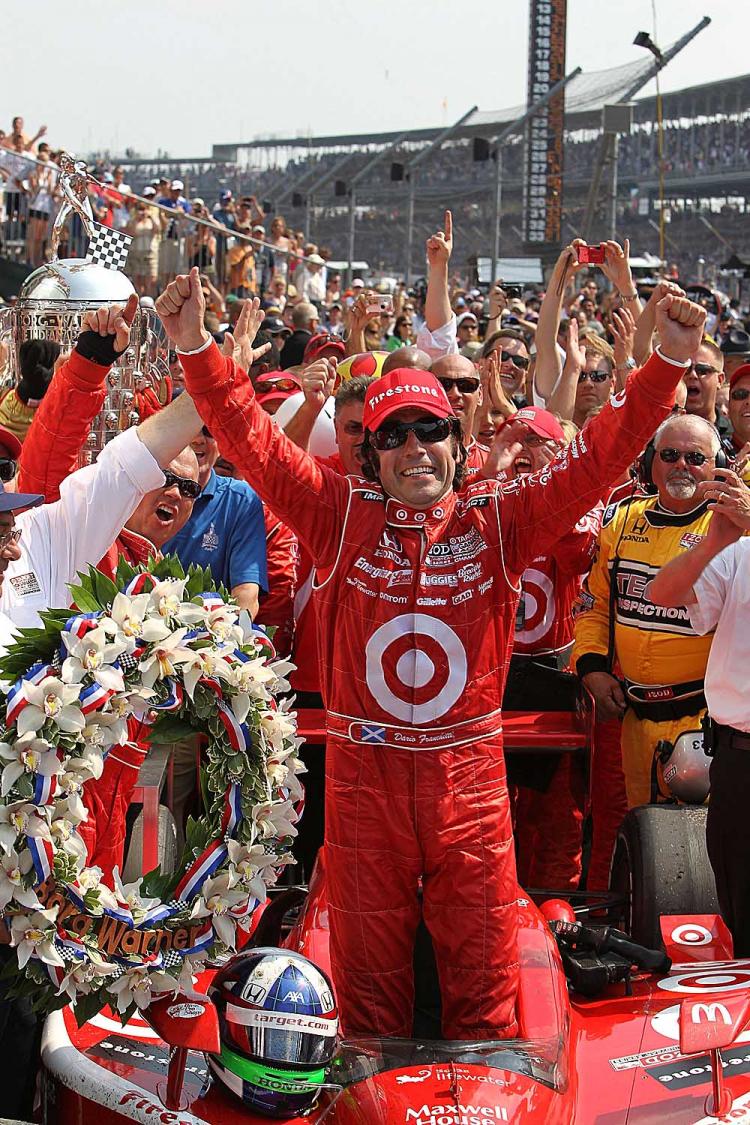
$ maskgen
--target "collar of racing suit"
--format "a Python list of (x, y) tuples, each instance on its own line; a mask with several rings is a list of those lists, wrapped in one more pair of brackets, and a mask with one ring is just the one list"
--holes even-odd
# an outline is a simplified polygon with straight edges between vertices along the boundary
[(658, 502), (654, 507), (646, 510), (644, 514), (647, 521), (652, 527), (677, 526), (687, 526), (704, 514), (707, 509), (707, 501), (684, 513), (674, 513), (661, 506)]
[(386, 522), (389, 526), (405, 528), (412, 528), (423, 531), (430, 537), (430, 533), (434, 533), (443, 526), (453, 513), (455, 506), (455, 492), (451, 488), (440, 501), (430, 508), (424, 509), (417, 509), (402, 503), (393, 497), (389, 497), (386, 502)]

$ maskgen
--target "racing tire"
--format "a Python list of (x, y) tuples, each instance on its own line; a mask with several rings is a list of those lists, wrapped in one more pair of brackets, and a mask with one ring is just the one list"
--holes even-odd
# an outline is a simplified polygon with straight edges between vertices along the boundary
[(616, 923), (628, 933), (633, 941), (650, 949), (659, 949), (662, 944), (660, 921), (662, 915), (682, 915), (719, 913), (714, 877), (706, 849), (705, 828), (707, 808), (703, 806), (649, 805), (629, 810), (622, 823), (616, 839), (610, 872), (610, 892), (622, 897), (624, 905)]
[[(177, 831), (173, 814), (163, 805), (159, 805), (158, 843), (158, 864), (162, 874), (173, 873), (178, 860)], [(122, 877), (124, 883), (137, 880), (142, 874), (143, 820), (143, 810), (140, 811), (134, 822), (124, 863)]]

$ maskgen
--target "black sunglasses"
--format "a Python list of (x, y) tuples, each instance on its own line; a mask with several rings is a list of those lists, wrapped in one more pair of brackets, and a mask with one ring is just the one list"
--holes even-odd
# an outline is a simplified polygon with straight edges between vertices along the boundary
[(460, 394), (469, 394), (477, 392), (480, 386), (480, 380), (469, 377), (462, 377), (454, 379), (447, 377), (438, 377), (438, 381), (445, 391), (448, 393), (455, 387)]
[(712, 365), (707, 363), (702, 363), (692, 363), (687, 373), (691, 371), (699, 378), (703, 378), (712, 373), (716, 373), (719, 369)]
[(579, 375), (578, 380), (579, 383), (584, 383), (587, 379), (594, 383), (602, 383), (606, 381), (610, 378), (609, 372), (596, 370), (595, 371), (589, 372), (582, 371)]
[(698, 451), (691, 451), (685, 452), (672, 448), (666, 448), (658, 451), (660, 459), (664, 462), (669, 464), (676, 463), (683, 457), (687, 465), (699, 467), (703, 465), (711, 458)]
[[(743, 388), (737, 388), (731, 391), (730, 398), (735, 401), (743, 401), (750, 397), (750, 388), (745, 387)], [(7, 479), (2, 476), (1, 467), (1, 461), (0, 463), (0, 478)]]
[(164, 470), (165, 482), (162, 487), (166, 489), (177, 486), (182, 497), (195, 500), (201, 493), (201, 487), (199, 483), (190, 479), (181, 477), (168, 470)]
[(500, 353), (500, 359), (502, 363), (510, 361), (518, 368), (524, 370), (528, 369), (530, 361), (528, 357), (513, 354), (503, 350)]
[(8, 482), (12, 480), (16, 474), (17, 470), (17, 463), (15, 459), (0, 457), (0, 481), (4, 482)]
[(212, 435), (206, 425), (203, 425), (201, 431), (203, 437), (211, 439)]
[(410, 432), (413, 432), (417, 440), (421, 443), (432, 444), (445, 440), (455, 429), (457, 421), (455, 418), (432, 418), (409, 422), (396, 422), (373, 432), (371, 436), (372, 443), (377, 450), (382, 451), (392, 450), (404, 445)]

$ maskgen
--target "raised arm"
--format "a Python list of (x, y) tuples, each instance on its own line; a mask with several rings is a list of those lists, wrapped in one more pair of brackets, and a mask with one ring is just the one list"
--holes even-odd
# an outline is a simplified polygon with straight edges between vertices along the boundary
[(577, 259), (577, 248), (585, 243), (578, 238), (562, 251), (552, 271), (540, 308), (535, 339), (536, 345), (536, 362), (534, 380), (534, 387), (537, 393), (546, 403), (550, 398), (560, 377), (562, 364), (557, 348), (557, 337), (565, 294), (575, 274), (582, 268)]
[(607, 492), (645, 445), (658, 425), (670, 412), (676, 387), (700, 340), (705, 322), (705, 310), (694, 303), (669, 295), (659, 303), (657, 318), (662, 344), (643, 369), (631, 376), (625, 391), (613, 397), (597, 416), (540, 472), (513, 481), (504, 490), (501, 510), (506, 565), (519, 576), (534, 557), (549, 550), (566, 531)]
[(283, 428), (287, 436), (301, 449), (307, 451), (315, 424), (326, 402), (334, 392), (337, 377), (335, 361), (323, 358), (315, 361), (303, 370), (301, 378), (304, 400), (294, 415), (288, 420)]
[(576, 319), (571, 317), (568, 327), (568, 336), (565, 361), (562, 372), (554, 389), (547, 402), (547, 409), (563, 418), (572, 420), (575, 409), (575, 401), (580, 373), (585, 368), (586, 356), (585, 347), (579, 343), (579, 327)]
[(223, 356), (203, 326), (204, 301), (196, 268), (188, 275), (180, 275), (157, 300), (157, 309), (167, 332), (181, 355), (187, 388), (225, 456), (235, 464), (260, 496), (298, 535), (308, 547), (317, 564), (324, 567), (335, 562), (350, 495), (350, 485), (347, 479), (321, 466), (287, 437), (257, 403), (250, 380), (230, 356)]
[(428, 267), (427, 289), (425, 304), (425, 320), (427, 328), (432, 332), (448, 324), (453, 315), (449, 297), (448, 270), (453, 247), (452, 222), (452, 213), (447, 209), (444, 214), (444, 228), (439, 230), (427, 241), (426, 248)]

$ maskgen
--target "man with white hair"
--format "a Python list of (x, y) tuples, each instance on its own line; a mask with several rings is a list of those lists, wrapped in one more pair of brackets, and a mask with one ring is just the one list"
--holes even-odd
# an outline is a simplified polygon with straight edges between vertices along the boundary
[[(673, 742), (686, 730), (701, 738), (701, 720), (706, 708), (703, 684), (711, 638), (696, 634), (685, 606), (667, 608), (652, 604), (648, 585), (664, 564), (705, 537), (711, 518), (697, 485), (713, 477), (718, 464), (723, 464), (719, 435), (710, 422), (695, 414), (671, 416), (660, 425), (640, 460), (639, 475), (647, 496), (632, 496), (608, 508), (604, 514), (597, 555), (582, 595), (581, 612), (576, 621), (573, 665), (594, 698), (601, 718), (623, 718), (622, 753), (629, 807), (655, 800), (651, 783), (654, 750), (659, 741)], [(615, 835), (617, 824), (601, 827)], [(622, 681), (612, 672), (616, 665), (622, 673)]]

